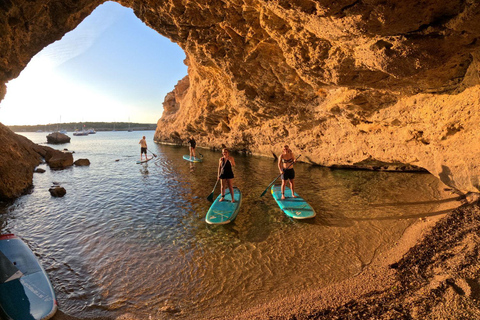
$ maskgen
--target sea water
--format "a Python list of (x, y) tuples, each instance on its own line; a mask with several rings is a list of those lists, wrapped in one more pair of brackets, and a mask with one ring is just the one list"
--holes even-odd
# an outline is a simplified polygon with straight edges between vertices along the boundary
[[(74, 160), (85, 158), (90, 160), (91, 166), (51, 171), (46, 164), (39, 165), (47, 172), (34, 174), (34, 190), (10, 204), (0, 204), (0, 228), (2, 233), (14, 233), (24, 240), (34, 252), (49, 275), (56, 293), (60, 311), (77, 317), (116, 316), (129, 313), (140, 319), (194, 319), (229, 315), (272, 300), (299, 294), (306, 290), (326, 286), (357, 274), (377, 256), (391, 248), (409, 226), (420, 218), (439, 214), (458, 203), (447, 201), (444, 186), (430, 174), (337, 170), (296, 163), (296, 192), (311, 204), (318, 216), (308, 220), (294, 220), (285, 216), (276, 204), (268, 190), (264, 196), (259, 196), (278, 174), (277, 163), (271, 158), (233, 154), (236, 162), (234, 183), (243, 193), (242, 205), (235, 222), (224, 226), (210, 226), (204, 220), (210, 204), (207, 200), (215, 184), (220, 153), (197, 148), (197, 156), (203, 156), (203, 163), (190, 163), (181, 158), (189, 148), (154, 144), (152, 131), (137, 132), (101, 132), (86, 136), (73, 136), (70, 143), (51, 147), (73, 151)], [(135, 164), (141, 158), (139, 141), (143, 135), (147, 137), (149, 156), (157, 156), (147, 164)], [(53, 198), (48, 190), (54, 183), (64, 187), (67, 193), (63, 198)], [(23, 133), (35, 143), (46, 143), (46, 133)], [(219, 184), (213, 195), (219, 194)]]

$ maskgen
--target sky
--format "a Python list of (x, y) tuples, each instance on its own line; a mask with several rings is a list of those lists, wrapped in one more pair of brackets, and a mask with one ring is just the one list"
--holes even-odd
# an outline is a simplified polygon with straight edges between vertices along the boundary
[(113, 122), (156, 123), (163, 113), (162, 104), (166, 95), (187, 73), (187, 68), (184, 64), (185, 54), (180, 47), (147, 26), (135, 16), (132, 10), (114, 2), (106, 2), (98, 7), (75, 29), (34, 56), (18, 78), (12, 80), (7, 83), (7, 94), (0, 104), (0, 122), (6, 125), (30, 125), (54, 123), (83, 122)]

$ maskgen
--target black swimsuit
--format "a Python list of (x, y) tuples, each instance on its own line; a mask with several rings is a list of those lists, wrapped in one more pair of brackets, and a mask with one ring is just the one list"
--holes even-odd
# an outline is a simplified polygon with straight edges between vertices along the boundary
[(221, 172), (220, 177), (220, 179), (233, 179), (234, 177), (232, 166), (229, 160), (228, 159), (224, 165), (224, 158), (222, 158), (222, 162), (223, 172)]

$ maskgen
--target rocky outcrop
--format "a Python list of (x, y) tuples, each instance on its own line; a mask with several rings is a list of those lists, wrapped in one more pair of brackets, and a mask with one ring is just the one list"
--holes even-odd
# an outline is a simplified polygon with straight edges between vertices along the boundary
[[(480, 168), (475, 164), (480, 155), (477, 146), (479, 131), (475, 126), (480, 109), (478, 98), (480, 90), (478, 49), (480, 5), (477, 1), (454, 0), (441, 2), (434, 0), (379, 1), (247, 0), (188, 0), (144, 1), (120, 0), (121, 4), (132, 8), (137, 16), (149, 26), (180, 45), (186, 51), (189, 74), (165, 100), (163, 117), (158, 122), (155, 140), (160, 142), (181, 143), (189, 136), (194, 135), (199, 146), (218, 147), (224, 144), (230, 148), (256, 154), (269, 155), (280, 152), (282, 144), (287, 143), (308, 162), (328, 166), (360, 166), (370, 161), (416, 168), (424, 168), (452, 187), (464, 192), (480, 192)], [(5, 53), (0, 62), (0, 95), (5, 92), (5, 82), (16, 77), (34, 54), (72, 29), (103, 0), (62, 1), (7, 1), (1, 3), (0, 24), (0, 51)]]
[(44, 157), (51, 168), (61, 169), (73, 165), (73, 158), (71, 153), (65, 153), (51, 148), (47, 146), (42, 146), (35, 144), (25, 137), (14, 133), (9, 129), (0, 123), (0, 200), (7, 200), (16, 198), (28, 191), (32, 186), (33, 174), (38, 166)]
[(58, 150), (52, 149), (46, 151), (46, 153), (44, 157), (48, 165), (53, 169), (63, 169), (67, 167), (72, 166), (74, 162), (73, 157), (73, 155), (69, 152), (63, 152)]
[(54, 132), (48, 135), (47, 136), (47, 143), (54, 144), (60, 144), (69, 143), (71, 139), (71, 138), (64, 134), (59, 132)]
[(15, 198), (22, 194), (32, 186), (33, 173), (36, 166), (41, 163), (42, 159), (40, 155), (34, 150), (33, 143), (22, 136), (14, 134), (11, 130), (0, 124), (0, 200), (5, 200)]

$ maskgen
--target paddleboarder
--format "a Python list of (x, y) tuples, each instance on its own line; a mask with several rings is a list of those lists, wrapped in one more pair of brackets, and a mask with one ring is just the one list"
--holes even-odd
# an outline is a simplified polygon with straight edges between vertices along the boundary
[(285, 145), (282, 153), (279, 157), (278, 166), (281, 176), (282, 181), (281, 188), (281, 199), (284, 200), (285, 198), (285, 189), (286, 181), (288, 180), (290, 184), (290, 188), (292, 193), (292, 197), (295, 198), (294, 189), (295, 184), (294, 181), (295, 176), (295, 172), (293, 168), (293, 164), (297, 161), (296, 160), (292, 151), (287, 144)]
[(224, 201), (225, 193), (227, 187), (228, 187), (232, 196), (231, 202), (234, 203), (235, 201), (234, 197), (233, 182), (234, 174), (232, 169), (235, 165), (234, 158), (230, 156), (229, 152), (225, 147), (222, 151), (222, 156), (219, 161), (218, 172), (218, 179), (221, 179), (221, 197), (219, 201)]
[(147, 153), (147, 144), (145, 136), (143, 136), (143, 137), (139, 142), (139, 143), (141, 146), (141, 156), (140, 161), (142, 161), (143, 154), (145, 154), (145, 160), (148, 160)]
[(190, 149), (189, 147), (190, 155), (190, 159), (195, 158), (195, 154), (196, 142), (194, 138), (193, 137), (193, 136), (188, 139), (187, 143), (190, 144)]

